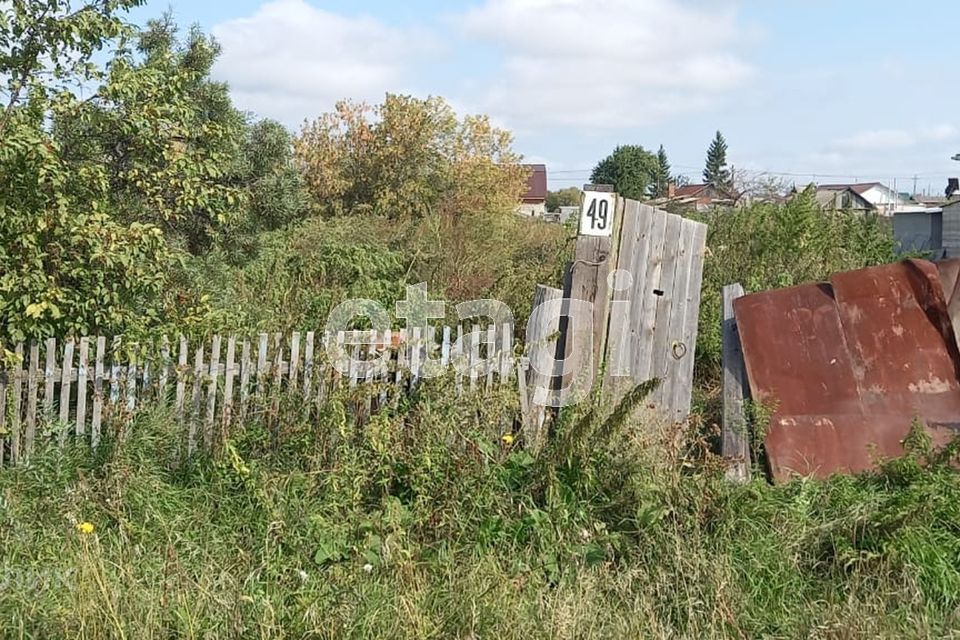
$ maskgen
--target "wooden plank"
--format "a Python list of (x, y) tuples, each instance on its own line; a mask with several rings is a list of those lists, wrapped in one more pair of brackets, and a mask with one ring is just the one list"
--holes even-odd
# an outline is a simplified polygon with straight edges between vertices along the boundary
[(679, 291), (675, 286), (678, 262), (680, 258), (681, 242), (681, 224), (682, 220), (679, 216), (670, 214), (667, 218), (665, 231), (660, 283), (658, 289), (661, 293), (657, 296), (657, 302), (653, 330), (654, 335), (650, 375), (661, 379), (661, 384), (652, 395), (651, 400), (658, 408), (661, 415), (667, 415), (669, 407), (663, 405), (664, 391), (668, 385), (667, 381), (671, 376), (672, 365), (675, 361), (671, 353), (672, 349), (670, 330), (671, 310), (675, 300), (681, 304), (686, 294), (685, 288)]
[(659, 292), (663, 268), (663, 254), (668, 214), (655, 210), (651, 212), (652, 222), (646, 264), (637, 266), (644, 269), (644, 276), (640, 287), (635, 289), (636, 295), (633, 302), (632, 313), (637, 314), (637, 319), (631, 323), (636, 329), (632, 368), (634, 380), (646, 381), (654, 377), (653, 356), (657, 308), (660, 300)]
[(477, 389), (479, 375), (480, 357), (480, 330), (478, 325), (474, 325), (471, 330), (469, 351), (470, 357), (469, 373), (470, 391), (474, 393)]
[(469, 364), (469, 358), (466, 354), (467, 349), (464, 343), (464, 335), (462, 323), (457, 325), (457, 339), (453, 356), (455, 371), (455, 389), (457, 397), (463, 394), (463, 383), (465, 371)]
[(79, 342), (77, 395), (76, 414), (76, 435), (81, 436), (85, 435), (86, 419), (86, 409), (89, 357), (89, 337), (81, 337)]
[(399, 330), (399, 342), (397, 350), (395, 376), (395, 384), (401, 388), (407, 365), (407, 357), (406, 355), (408, 346), (407, 337), (407, 328)]
[(270, 431), (276, 443), (279, 433), (279, 417), (281, 396), (283, 392), (283, 366), (284, 362), (283, 337), (281, 333), (274, 333), (274, 357), (272, 370), (273, 378), (272, 397), (270, 419)]
[(240, 410), (239, 415), (241, 422), (246, 420), (248, 410), (250, 394), (250, 386), (251, 370), (253, 366), (251, 358), (251, 346), (250, 341), (245, 339), (242, 344), (241, 355), (240, 399)]
[(664, 416), (671, 421), (677, 421), (678, 414), (675, 398), (676, 386), (683, 383), (680, 379), (682, 359), (692, 356), (690, 346), (684, 343), (684, 333), (688, 303), (687, 296), (694, 261), (696, 257), (693, 248), (697, 222), (687, 219), (682, 219), (678, 254), (675, 272), (670, 317), (668, 322), (667, 359), (667, 373), (663, 378), (661, 385), (655, 392), (654, 400), (661, 408)]
[(367, 345), (367, 351), (364, 369), (364, 383), (369, 386), (374, 383), (376, 374), (378, 369), (378, 334), (375, 330), (370, 333), (370, 338)]
[(441, 366), (445, 374), (450, 365), (451, 351), (451, 328), (448, 326), (444, 326), (443, 329), (441, 349)]
[(189, 352), (188, 343), (186, 337), (181, 334), (180, 339), (178, 360), (175, 405), (175, 413), (179, 424), (183, 426), (185, 417), (185, 395), (186, 381), (188, 370), (188, 362)]
[[(540, 311), (528, 322), (526, 338), (526, 366), (521, 369), (525, 377), (522, 387), (530, 396), (522, 400), (529, 406), (527, 430), (524, 434), (525, 442), (534, 451), (538, 450), (542, 443), (542, 432), (546, 420), (548, 408), (552, 403), (554, 395), (553, 390), (560, 382), (556, 378), (562, 363), (556, 361), (560, 320), (559, 315)], [(555, 304), (564, 297), (562, 290), (538, 284), (534, 294), (533, 310), (548, 304)]]
[(27, 382), (27, 409), (25, 427), (23, 455), (27, 458), (32, 454), (36, 435), (37, 419), (39, 360), (39, 344), (34, 341), (30, 346), (30, 355)]
[(71, 398), (74, 350), (74, 340), (65, 340), (63, 360), (61, 368), (61, 379), (59, 403), (59, 420), (61, 428), (59, 440), (61, 447), (65, 444), (68, 429), (69, 417), (71, 405)]
[(410, 364), (411, 386), (416, 387), (419, 383), (422, 374), (423, 350), (423, 344), (422, 327), (413, 327), (410, 349)]
[(125, 388), (126, 396), (126, 410), (131, 413), (136, 409), (137, 391), (137, 378), (139, 369), (140, 345), (134, 344), (129, 347), (128, 352), (129, 361), (126, 370)]
[(171, 362), (171, 351), (169, 337), (165, 335), (161, 337), (160, 358), (161, 366), (158, 378), (158, 396), (162, 402), (167, 402), (167, 392), (169, 381), (169, 377)]
[(486, 359), (485, 360), (486, 376), (485, 387), (488, 392), (493, 389), (494, 379), (494, 373), (499, 367), (496, 354), (497, 354), (496, 327), (495, 323), (488, 326), (485, 339), (487, 347)]
[(611, 283), (611, 298), (603, 384), (603, 401), (613, 407), (629, 388), (632, 381), (631, 372), (632, 356), (635, 345), (636, 328), (631, 314), (635, 298), (639, 300), (645, 269), (652, 218), (649, 207), (643, 209), (638, 201), (626, 200), (622, 220), (622, 227), (616, 265), (618, 275), (615, 283)]
[(513, 356), (513, 325), (509, 323), (504, 323), (501, 327), (500, 333), (501, 343), (499, 347), (498, 356), (499, 367), (501, 382), (510, 380), (514, 369)]
[(360, 370), (361, 366), (360, 359), (361, 351), (360, 353), (359, 335), (359, 331), (351, 331), (348, 335), (350, 345), (349, 376), (349, 387), (356, 387), (360, 377)]
[(228, 339), (227, 348), (223, 402), (222, 423), (222, 436), (225, 437), (229, 434), (229, 429), (231, 424), (233, 409), (233, 391), (236, 374), (236, 337), (232, 335)]
[(97, 349), (95, 358), (94, 377), (93, 410), (91, 424), (91, 446), (95, 448), (99, 445), (104, 401), (104, 362), (106, 351), (106, 338), (102, 336), (98, 336), (96, 342)]
[(734, 300), (744, 295), (743, 287), (737, 283), (724, 286), (722, 293), (722, 352), (723, 374), (723, 404), (721, 453), (729, 462), (727, 478), (736, 482), (746, 482), (750, 480), (750, 451), (745, 408), (745, 400), (749, 392), (746, 370), (739, 334), (733, 308)]
[(22, 410), (22, 400), (24, 369), (24, 343), (18, 343), (15, 348), (16, 364), (12, 379), (13, 409), (11, 417), (11, 440), (10, 461), (13, 466), (19, 462), (21, 455), (21, 432)]
[(311, 396), (314, 365), (315, 332), (310, 330), (306, 335), (304, 359), (303, 392), (303, 397), (308, 400)]
[(706, 251), (707, 225), (697, 222), (692, 236), (691, 249), (692, 258), (690, 275), (688, 280), (681, 342), (684, 346), (684, 355), (680, 362), (674, 387), (672, 404), (675, 409), (674, 421), (681, 422), (688, 418), (691, 404), (695, 359), (695, 352), (698, 335), (699, 315), (703, 274), (703, 264)]
[(259, 336), (257, 360), (255, 381), (256, 385), (256, 396), (262, 400), (266, 392), (267, 381), (268, 377), (268, 363), (267, 358), (269, 337), (267, 333), (261, 333)]
[(289, 373), (289, 387), (291, 391), (298, 388), (300, 361), (300, 348), (301, 336), (300, 332), (293, 332), (291, 339), (290, 348)]
[(45, 343), (44, 391), (43, 408), (43, 420), (45, 425), (49, 426), (54, 420), (55, 389), (57, 361), (57, 342), (55, 338), (48, 338)]
[(204, 346), (202, 340), (198, 345), (195, 353), (193, 371), (191, 413), (188, 420), (187, 449), (188, 456), (192, 456), (196, 449), (198, 424), (200, 417), (202, 386), (202, 381), (204, 370)]
[(205, 448), (208, 452), (213, 450), (214, 440), (214, 429), (216, 414), (216, 401), (220, 369), (221, 345), (221, 336), (215, 334), (212, 339), (208, 377), (208, 383), (206, 407), (206, 417), (204, 425), (203, 440)]

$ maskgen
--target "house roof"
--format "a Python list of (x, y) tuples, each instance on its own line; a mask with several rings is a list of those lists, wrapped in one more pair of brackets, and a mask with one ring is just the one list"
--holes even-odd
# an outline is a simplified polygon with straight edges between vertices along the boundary
[(694, 184), (692, 185), (685, 185), (677, 188), (674, 195), (676, 198), (695, 197), (701, 195), (703, 191), (707, 190), (712, 185), (706, 184)]
[(547, 196), (547, 175), (546, 166), (542, 164), (535, 164), (531, 165), (522, 165), (530, 171), (527, 182), (527, 189), (522, 198), (524, 203), (545, 201)]
[(838, 191), (849, 189), (858, 194), (861, 195), (873, 188), (878, 186), (886, 188), (881, 182), (869, 182), (867, 183), (837, 184), (830, 184), (820, 185), (816, 188), (820, 189)]

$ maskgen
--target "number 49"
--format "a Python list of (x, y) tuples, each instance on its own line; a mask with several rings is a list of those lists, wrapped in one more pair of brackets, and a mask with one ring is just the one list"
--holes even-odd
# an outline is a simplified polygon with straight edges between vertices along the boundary
[(587, 214), (591, 222), (591, 228), (598, 230), (606, 230), (609, 219), (609, 202), (606, 200), (593, 199), (588, 209)]

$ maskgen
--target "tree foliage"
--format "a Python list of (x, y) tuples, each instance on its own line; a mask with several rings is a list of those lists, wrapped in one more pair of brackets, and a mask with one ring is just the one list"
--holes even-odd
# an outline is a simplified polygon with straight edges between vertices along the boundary
[(446, 102), (439, 98), (424, 99), (388, 94), (383, 104), (374, 107), (351, 102), (338, 102), (335, 110), (306, 125), (294, 144), (297, 159), (303, 169), (308, 187), (317, 204), (326, 212), (336, 214), (368, 212), (393, 218), (422, 219), (433, 215), (483, 210), (512, 211), (525, 188), (526, 172), (519, 164), (520, 157), (510, 149), (511, 137), (509, 133), (492, 125), (486, 116), (468, 116), (460, 119)]
[(591, 177), (591, 181), (596, 184), (611, 184), (621, 196), (641, 201), (647, 197), (650, 186), (655, 183), (658, 165), (657, 157), (639, 145), (623, 145), (616, 148), (611, 155), (600, 161), (593, 170)]
[(65, 2), (16, 1), (0, 9), (0, 76), (6, 77), (6, 105), (0, 117), (0, 336), (11, 340), (105, 329), (119, 331), (157, 318), (167, 260), (161, 229), (147, 223), (117, 221), (109, 212), (111, 176), (103, 164), (75, 162), (48, 124), (72, 117), (86, 105), (69, 89), (106, 77), (93, 61), (94, 54), (129, 32), (117, 14), (137, 2), (90, 2), (75, 10)]
[(727, 165), (727, 143), (721, 132), (718, 130), (708, 149), (705, 166), (703, 173), (703, 177), (706, 182), (722, 189), (731, 187), (732, 175)]
[(576, 187), (569, 187), (555, 191), (549, 191), (547, 195), (546, 204), (546, 208), (548, 212), (558, 212), (562, 206), (576, 206), (580, 205), (582, 197), (582, 193), (580, 189)]
[(662, 198), (668, 196), (670, 184), (675, 183), (675, 181), (671, 174), (671, 167), (664, 146), (660, 145), (656, 156), (657, 164), (655, 173), (651, 186), (651, 194), (657, 198)]

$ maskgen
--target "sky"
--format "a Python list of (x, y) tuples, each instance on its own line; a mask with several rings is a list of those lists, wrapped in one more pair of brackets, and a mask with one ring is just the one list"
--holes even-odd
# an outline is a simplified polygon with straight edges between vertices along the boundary
[(132, 15), (137, 23), (171, 10), (181, 26), (197, 24), (216, 37), (224, 49), (213, 75), (229, 83), (237, 107), (282, 122), (294, 131), (344, 98), (379, 103), (387, 92), (443, 97), (462, 114), (485, 113), (515, 134), (514, 148), (529, 162), (546, 163), (552, 189), (587, 183), (591, 168), (619, 144), (639, 144), (654, 151), (663, 144), (676, 172), (698, 182), (708, 144), (718, 129), (729, 142), (728, 162), (754, 179), (776, 178), (788, 183), (882, 181), (899, 190), (942, 193), (948, 177), (960, 175), (960, 164), (950, 158), (960, 152), (960, 3), (955, 0), (509, 0), (205, 0), (151, 0)]

